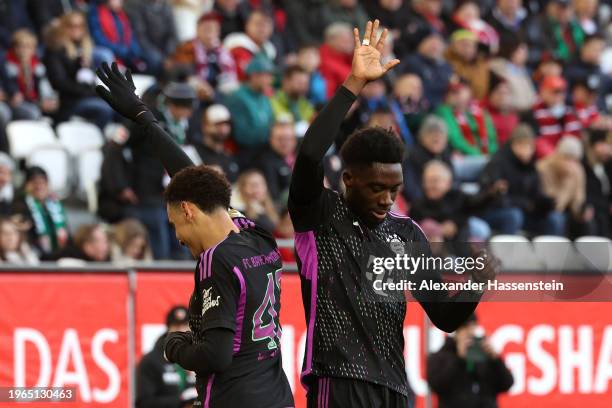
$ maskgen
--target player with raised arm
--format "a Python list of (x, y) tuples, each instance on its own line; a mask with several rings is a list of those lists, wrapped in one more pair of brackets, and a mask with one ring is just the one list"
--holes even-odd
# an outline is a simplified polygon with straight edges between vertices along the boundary
[[(403, 324), (406, 312), (406, 302), (403, 294), (395, 301), (387, 302), (377, 301), (366, 287), (365, 266), (373, 248), (389, 248), (393, 242), (408, 246), (418, 244), (430, 251), (427, 240), (420, 228), (410, 218), (394, 214), (390, 209), (403, 182), (402, 175), (403, 143), (390, 131), (379, 128), (365, 128), (350, 136), (340, 150), (345, 167), (342, 177), (347, 191), (342, 195), (324, 187), (323, 158), (332, 144), (349, 109), (367, 82), (378, 79), (400, 62), (396, 60), (381, 64), (381, 55), (387, 34), (385, 29), (379, 40), (375, 38), (379, 22), (367, 23), (364, 39), (361, 43), (358, 29), (354, 30), (355, 48), (351, 73), (308, 129), (297, 157), (290, 186), (289, 209), (296, 232), (296, 246), (307, 325), (307, 341), (301, 382), (307, 387), (308, 407), (368, 407), (412, 407), (414, 397), (407, 380), (404, 358)], [(413, 292), (433, 323), (442, 330), (449, 332), (460, 326), (476, 307), (481, 294), (476, 292), (458, 293), (454, 298), (443, 292), (431, 298)], [(495, 275), (494, 261), (486, 261), (484, 269), (473, 274), (473, 278), (481, 282)], [(440, 274), (433, 274), (434, 279), (441, 279)], [(381, 249), (382, 256), (389, 254)]]
[(280, 347), (281, 328), (279, 323), (280, 303), (280, 282), (282, 266), (276, 242), (270, 234), (236, 212), (229, 210), (231, 188), (225, 176), (209, 166), (195, 166), (182, 150), (159, 125), (147, 107), (134, 93), (135, 88), (129, 70), (124, 77), (115, 64), (111, 67), (105, 64), (96, 73), (109, 90), (99, 85), (96, 90), (118, 113), (138, 123), (149, 138), (157, 155), (172, 178), (165, 192), (169, 220), (174, 226), (178, 240), (187, 247), (198, 261), (194, 276), (195, 286), (189, 305), (189, 332), (173, 332), (167, 336), (164, 348), (166, 358), (197, 375), (198, 400), (194, 405), (207, 407), (293, 407), (293, 397), (282, 366)]

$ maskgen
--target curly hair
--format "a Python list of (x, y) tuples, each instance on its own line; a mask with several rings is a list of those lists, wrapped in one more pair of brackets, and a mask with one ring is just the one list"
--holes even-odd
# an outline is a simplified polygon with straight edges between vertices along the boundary
[(230, 204), (231, 190), (230, 184), (224, 175), (213, 167), (204, 165), (188, 167), (176, 173), (167, 187), (164, 193), (164, 198), (167, 203), (172, 204), (183, 201), (187, 201), (195, 204), (202, 211), (209, 214), (219, 208), (228, 209)]
[(351, 135), (342, 146), (340, 153), (342, 159), (347, 167), (358, 165), (369, 165), (373, 163), (383, 163), (387, 164), (400, 163), (403, 161), (404, 153), (404, 147), (403, 143), (393, 131), (378, 127), (369, 127), (358, 131)]

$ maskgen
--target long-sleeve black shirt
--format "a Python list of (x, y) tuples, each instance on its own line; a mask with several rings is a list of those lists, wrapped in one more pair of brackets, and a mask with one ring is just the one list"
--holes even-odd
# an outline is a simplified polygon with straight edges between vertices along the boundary
[[(406, 311), (404, 292), (395, 293), (396, 298), (382, 300), (374, 291), (368, 261), (373, 257), (396, 257), (386, 243), (397, 242), (429, 255), (429, 248), (426, 238), (416, 223), (409, 218), (392, 213), (377, 227), (369, 229), (355, 216), (341, 195), (323, 187), (323, 157), (333, 142), (343, 119), (356, 97), (348, 89), (341, 87), (316, 118), (307, 132), (297, 157), (290, 188), (289, 209), (296, 233), (296, 244), (308, 330), (303, 374), (306, 381), (312, 381), (314, 376), (335, 376), (363, 380), (382, 385), (407, 396), (411, 393), (406, 377), (404, 359), (403, 323)], [(477, 302), (453, 302), (460, 299), (479, 299), (475, 294), (459, 294), (457, 298), (450, 298), (443, 294), (433, 297), (418, 291), (413, 293), (435, 325), (445, 331), (453, 331), (474, 311)], [(441, 280), (439, 274), (419, 273), (414, 275), (419, 279)]]

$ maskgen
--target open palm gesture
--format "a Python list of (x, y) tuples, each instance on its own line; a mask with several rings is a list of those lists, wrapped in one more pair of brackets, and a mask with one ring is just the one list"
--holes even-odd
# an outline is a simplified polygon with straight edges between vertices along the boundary
[(364, 81), (372, 81), (381, 77), (388, 71), (401, 62), (397, 59), (392, 60), (383, 65), (381, 62), (381, 56), (388, 33), (386, 28), (378, 40), (375, 38), (379, 27), (379, 20), (375, 20), (374, 23), (367, 21), (363, 43), (360, 39), (359, 29), (354, 28), (354, 33), (355, 47), (352, 64), (352, 74), (354, 77)]

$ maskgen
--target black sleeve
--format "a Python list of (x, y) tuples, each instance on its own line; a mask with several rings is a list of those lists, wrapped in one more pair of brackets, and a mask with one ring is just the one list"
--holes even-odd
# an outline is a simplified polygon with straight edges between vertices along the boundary
[(512, 374), (501, 357), (495, 359), (488, 362), (489, 366), (489, 377), (492, 382), (493, 390), (498, 393), (504, 392), (509, 390), (512, 386), (514, 382), (514, 379)]
[[(417, 271), (414, 276), (417, 289), (411, 292), (415, 299), (418, 300), (422, 307), (433, 324), (441, 330), (449, 333), (454, 331), (466, 321), (476, 308), (482, 294), (477, 292), (469, 291), (461, 291), (451, 297), (446, 291), (437, 291), (419, 290), (421, 282), (424, 280), (435, 282), (442, 282), (442, 274), (438, 271), (429, 269)], [(428, 242), (424, 234), (418, 228), (417, 235), (417, 242), (423, 243), (422, 251), (425, 258), (433, 256)]]
[(233, 357), (233, 343), (234, 331), (223, 328), (216, 328), (205, 331), (203, 342), (199, 344), (185, 344), (181, 347), (177, 349), (174, 356), (168, 356), (169, 360), (175, 362), (185, 369), (196, 372), (199, 375), (208, 375), (214, 373), (225, 371), (231, 364)]
[(157, 408), (180, 407), (180, 395), (160, 395), (159, 389), (161, 378), (163, 374), (153, 362), (145, 356), (138, 366), (136, 374), (136, 385), (137, 389), (136, 402), (136, 407), (141, 408)]
[(292, 220), (297, 227), (297, 231), (313, 228), (312, 224), (317, 222), (313, 214), (319, 214), (323, 205), (324, 177), (323, 159), (328, 149), (332, 146), (343, 120), (356, 98), (348, 89), (342, 86), (338, 89), (333, 97), (317, 116), (306, 133), (296, 159), (292, 175), (289, 194), (289, 208)]
[(151, 122), (141, 127), (147, 136), (152, 145), (155, 155), (161, 162), (163, 166), (171, 177), (181, 170), (194, 164), (191, 160), (178, 144), (174, 142), (168, 133), (156, 122)]
[(66, 58), (61, 51), (56, 51), (48, 50), (45, 56), (45, 65), (47, 69), (47, 76), (53, 88), (63, 95), (75, 97), (91, 97), (96, 95), (94, 88), (83, 84), (76, 81), (76, 79), (69, 76), (66, 68), (64, 58)]

